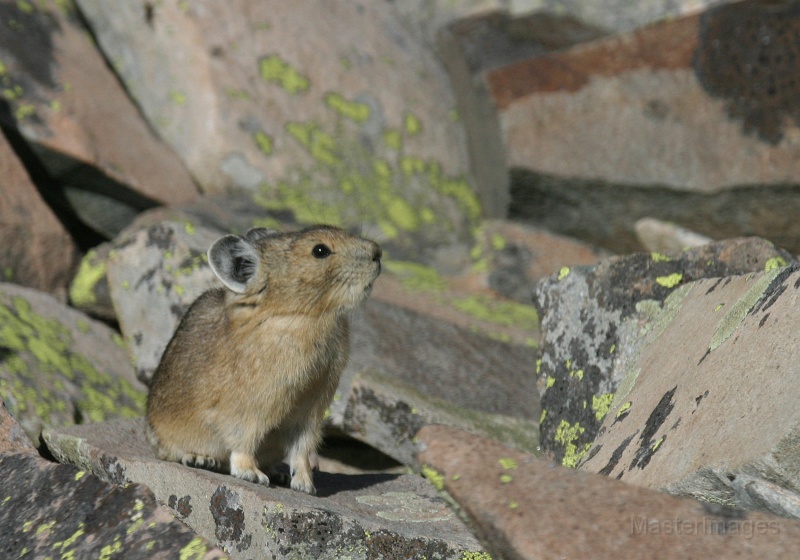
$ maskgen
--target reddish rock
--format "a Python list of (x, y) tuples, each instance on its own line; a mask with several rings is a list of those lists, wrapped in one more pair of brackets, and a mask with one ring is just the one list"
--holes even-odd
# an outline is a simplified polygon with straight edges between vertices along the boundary
[(0, 191), (0, 237), (3, 241), (0, 247), (0, 279), (54, 293), (64, 299), (65, 289), (78, 256), (76, 248), (68, 233), (41, 197), (36, 187), (4, 137), (0, 133), (0, 175), (4, 183)]
[(0, 399), (0, 454), (9, 452), (16, 453), (36, 453), (36, 449), (20, 425), (9, 412), (2, 401)]
[(0, 6), (3, 21), (11, 22), (0, 36), (1, 84), (8, 103), (8, 116), (27, 141), (32, 144), (51, 175), (80, 190), (96, 191), (121, 204), (140, 209), (159, 203), (174, 203), (187, 201), (197, 196), (197, 190), (187, 170), (168, 146), (156, 138), (99, 52), (71, 3), (49, 4), (3, 0)]
[(797, 558), (800, 554), (800, 523), (758, 512), (748, 512), (671, 496), (588, 473), (574, 471), (510, 449), (492, 440), (443, 426), (427, 426), (417, 434), (422, 448), (418, 458), (428, 476), (446, 490), (462, 508), (494, 556), (515, 559), (590, 558), (599, 560), (625, 558), (671, 559), (676, 558)]
[(623, 252), (636, 248), (633, 222), (647, 216), (673, 222), (716, 238), (758, 234), (796, 252), (800, 247), (800, 226), (787, 217), (800, 211), (800, 150), (797, 139), (800, 135), (799, 84), (785, 78), (800, 72), (796, 38), (800, 27), (800, 8), (793, 3), (774, 4), (748, 0), (719, 6), (700, 14), (663, 22), (626, 34), (579, 45), (566, 51), (541, 55), (489, 72), (485, 81), (497, 108), (509, 166), (512, 170), (510, 215)]

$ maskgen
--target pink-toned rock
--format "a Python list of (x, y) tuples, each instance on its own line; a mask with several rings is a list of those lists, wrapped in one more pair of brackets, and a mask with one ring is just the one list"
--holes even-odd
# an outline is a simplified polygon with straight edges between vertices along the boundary
[(794, 5), (744, 1), (717, 6), (701, 14), (659, 23), (630, 33), (583, 44), (562, 52), (541, 55), (489, 72), (485, 81), (496, 104), (512, 177), (510, 215), (620, 251), (634, 249), (633, 222), (646, 216), (673, 222), (714, 238), (758, 235), (796, 252), (800, 247), (800, 227), (786, 217), (800, 210), (797, 184), (800, 173), (800, 125), (796, 103), (800, 85), (784, 78), (800, 71), (797, 43), (800, 15)]
[(3, 0), (0, 5), (3, 20), (8, 22), (0, 38), (0, 80), (13, 124), (33, 146), (51, 175), (80, 190), (95, 191), (122, 204), (141, 209), (159, 203), (176, 203), (190, 200), (198, 194), (190, 174), (169, 147), (155, 137), (97, 49), (71, 3), (16, 2)]
[(599, 560), (625, 558), (671, 559), (676, 558), (797, 558), (800, 554), (800, 523), (757, 512), (747, 512), (675, 497), (626, 484), (597, 475), (574, 471), (507, 448), (492, 440), (443, 426), (427, 426), (417, 434), (422, 447), (418, 457), (428, 476), (451, 495), (467, 515), (493, 555), (505, 558), (523, 559), (591, 558)]
[(9, 452), (16, 453), (31, 453), (35, 454), (36, 450), (31, 441), (14, 417), (10, 414), (1, 399), (0, 402), (0, 454)]
[(71, 237), (41, 197), (25, 169), (12, 150), (4, 136), (0, 134), (0, 175), (2, 182), (0, 193), (0, 272), (2, 280), (29, 286), (45, 291), (52, 292), (64, 299), (65, 290), (78, 257), (77, 251)]

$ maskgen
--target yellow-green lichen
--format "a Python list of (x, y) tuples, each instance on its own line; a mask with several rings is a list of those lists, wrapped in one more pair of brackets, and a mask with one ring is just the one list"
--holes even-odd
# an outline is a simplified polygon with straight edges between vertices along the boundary
[(578, 370), (573, 370), (569, 372), (570, 377), (573, 377), (578, 379), (578, 381), (582, 381), (582, 380), (584, 376), (584, 371), (581, 369), (576, 369)]
[(624, 414), (630, 409), (632, 405), (632, 401), (628, 401), (621, 406), (620, 407), (616, 415), (616, 418), (619, 418)]
[(592, 408), (595, 413), (596, 418), (598, 422), (602, 421), (609, 411), (614, 398), (614, 393), (605, 393), (598, 396), (593, 394), (592, 401)]
[(742, 322), (749, 312), (758, 301), (780, 271), (780, 268), (775, 268), (765, 273), (740, 297), (733, 303), (725, 314), (720, 320), (710, 343), (708, 347), (709, 351), (713, 351), (732, 335)]
[(277, 84), (289, 94), (294, 95), (308, 90), (310, 86), (309, 80), (288, 63), (282, 59), (277, 55), (270, 55), (259, 60), (259, 72), (262, 79), (267, 82)]
[(508, 506), (511, 509), (516, 509), (519, 507), (519, 503), (515, 501), (511, 500), (513, 501), (509, 501)]
[(21, 102), (16, 108), (14, 112), (14, 116), (17, 121), (22, 121), (32, 116), (36, 113), (36, 109), (33, 105), (26, 102)]
[(97, 299), (93, 289), (99, 281), (106, 276), (106, 262), (97, 260), (97, 253), (94, 251), (89, 251), (81, 261), (78, 272), (72, 282), (69, 293), (71, 302), (78, 307), (91, 305), (96, 303)]
[(371, 113), (371, 107), (365, 103), (350, 101), (346, 100), (340, 93), (330, 93), (325, 96), (325, 102), (327, 106), (343, 116), (352, 120), (357, 123), (363, 123), (368, 119)]
[(510, 301), (503, 301), (483, 296), (471, 296), (452, 300), (452, 305), (461, 311), (469, 314), (477, 319), (505, 326), (512, 326), (526, 330), (534, 330), (539, 328), (538, 314), (533, 306)]
[(444, 476), (430, 466), (424, 465), (422, 468), (422, 474), (438, 489), (436, 490), (442, 491), (444, 488)]
[(516, 469), (518, 467), (518, 463), (515, 459), (511, 458), (504, 457), (499, 459), (498, 462), (503, 469), (508, 470)]
[(273, 138), (269, 135), (262, 131), (259, 131), (254, 134), (253, 138), (258, 148), (263, 154), (268, 155), (272, 155), (274, 148), (274, 143)]
[(682, 281), (683, 277), (681, 273), (674, 273), (669, 275), (656, 278), (656, 283), (664, 287), (668, 288), (672, 288), (678, 285)]
[[(135, 389), (128, 381), (99, 372), (86, 357), (71, 350), (73, 342), (73, 330), (80, 331), (76, 326), (68, 327), (57, 320), (45, 317), (34, 312), (29, 302), (21, 297), (11, 297), (9, 303), (0, 303), (0, 345), (11, 351), (2, 364), (1, 373), (4, 369), (12, 375), (11, 379), (0, 379), (0, 388), (10, 412), (16, 416), (35, 417), (47, 423), (55, 413), (63, 420), (72, 416), (67, 409), (67, 403), (71, 402), (84, 418), (91, 421), (101, 421), (111, 417), (137, 417), (144, 412), (145, 394)], [(66, 400), (62, 393), (67, 382), (77, 387), (77, 395)]]
[(404, 127), (406, 132), (410, 135), (416, 135), (421, 133), (422, 129), (422, 124), (420, 120), (414, 115), (409, 112), (404, 115)]
[(670, 262), (672, 259), (669, 257), (660, 253), (656, 252), (652, 252), (651, 257), (652, 261), (657, 263), (660, 262)]
[(777, 268), (785, 267), (788, 263), (784, 258), (780, 257), (773, 257), (768, 259), (765, 265), (764, 271), (767, 272), (771, 271)]
[(398, 131), (393, 129), (389, 129), (384, 131), (383, 136), (383, 140), (385, 145), (389, 148), (396, 151), (401, 151), (403, 147), (403, 142), (401, 133)]
[(561, 267), (558, 273), (557, 280), (560, 281), (564, 280), (569, 274), (570, 272), (570, 268), (566, 266), (562, 266), (564, 267)]
[(500, 475), (499, 479), (502, 484), (507, 484), (513, 481), (513, 477), (510, 475), (505, 473)]
[(555, 377), (549, 376), (548, 376), (546, 380), (546, 387), (549, 388), (553, 387), (556, 381)]
[(290, 122), (286, 124), (286, 131), (308, 150), (314, 159), (321, 164), (328, 166), (340, 166), (342, 162), (341, 158), (337, 155), (336, 146), (336, 142), (332, 136), (323, 131), (318, 124), (311, 122), (304, 123), (294, 122)]
[(178, 91), (171, 91), (169, 94), (170, 100), (174, 103), (179, 106), (184, 106), (187, 101), (187, 97), (185, 93)]
[(461, 556), (459, 560), (492, 560), (491, 555), (485, 552), (463, 551)]
[(542, 409), (541, 416), (540, 414), (539, 424), (542, 424), (544, 421), (547, 415), (547, 411), (546, 409)]
[(205, 541), (199, 536), (194, 538), (179, 551), (179, 560), (190, 560), (197, 559), (199, 560), (203, 558), (208, 550)]
[(436, 270), (431, 267), (417, 263), (406, 261), (402, 261), (388, 260), (385, 264), (386, 269), (391, 273), (397, 275), (400, 279), (404, 287), (412, 291), (423, 292), (441, 292), (447, 289), (447, 283), (439, 274)]
[(566, 420), (562, 419), (556, 431), (554, 440), (562, 445), (564, 450), (564, 455), (562, 461), (562, 465), (571, 468), (575, 468), (580, 460), (588, 451), (592, 443), (585, 444), (579, 448), (576, 442), (581, 435), (585, 432), (585, 428), (580, 425), (580, 423), (571, 424)]
[(652, 452), (655, 452), (665, 440), (666, 436), (662, 436), (659, 440), (654, 443), (651, 448)]

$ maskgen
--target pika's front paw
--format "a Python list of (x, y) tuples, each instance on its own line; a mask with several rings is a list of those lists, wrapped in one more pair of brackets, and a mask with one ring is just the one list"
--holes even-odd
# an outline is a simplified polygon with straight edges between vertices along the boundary
[(186, 466), (211, 470), (218, 470), (221, 466), (221, 462), (214, 458), (209, 456), (198, 455), (187, 453), (181, 459), (181, 463)]
[(312, 495), (316, 495), (316, 489), (311, 478), (311, 473), (296, 473), (291, 480), (291, 489)]
[(259, 469), (253, 456), (241, 453), (232, 452), (230, 462), (230, 471), (232, 476), (251, 482), (269, 486), (270, 480), (268, 476)]

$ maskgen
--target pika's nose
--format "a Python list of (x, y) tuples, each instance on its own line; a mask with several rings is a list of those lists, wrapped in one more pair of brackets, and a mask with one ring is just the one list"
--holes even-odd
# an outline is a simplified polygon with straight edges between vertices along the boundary
[(380, 246), (378, 244), (373, 242), (372, 253), (372, 260), (376, 262), (380, 262), (382, 255), (382, 250)]

